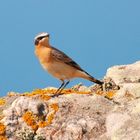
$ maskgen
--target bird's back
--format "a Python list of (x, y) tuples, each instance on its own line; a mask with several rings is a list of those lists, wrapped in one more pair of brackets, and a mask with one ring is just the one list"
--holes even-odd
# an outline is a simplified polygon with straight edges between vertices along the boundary
[(84, 71), (78, 64), (67, 55), (63, 52), (56, 48), (52, 47), (52, 49), (51, 53), (55, 60), (61, 62), (62, 62), (68, 65), (77, 69), (77, 70)]

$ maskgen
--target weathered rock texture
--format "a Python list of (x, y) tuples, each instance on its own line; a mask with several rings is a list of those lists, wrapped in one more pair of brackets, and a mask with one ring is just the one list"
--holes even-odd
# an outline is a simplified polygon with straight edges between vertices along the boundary
[(63, 95), (56, 97), (50, 97), (55, 90), (54, 88), (48, 88), (41, 90), (36, 90), (30, 93), (18, 94), (10, 93), (5, 97), (0, 100), (0, 140), (8, 139), (11, 140), (139, 140), (140, 138), (140, 79), (140, 61), (130, 65), (116, 66), (109, 68), (105, 77), (105, 86), (102, 88), (96, 85), (90, 87), (86, 87), (82, 85), (76, 85), (73, 89), (65, 90)]
[(114, 66), (108, 69), (107, 72), (106, 77), (111, 77), (112, 80), (117, 84), (129, 83), (133, 82), (132, 83), (136, 82), (140, 82), (140, 61), (135, 62), (134, 64), (124, 65), (118, 66)]

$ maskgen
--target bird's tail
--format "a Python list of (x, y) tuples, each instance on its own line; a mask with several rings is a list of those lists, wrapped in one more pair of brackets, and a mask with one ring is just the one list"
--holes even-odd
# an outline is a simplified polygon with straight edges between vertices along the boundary
[(103, 82), (91, 76), (89, 78), (90, 81), (98, 84), (101, 85), (103, 84)]
[(103, 82), (95, 78), (89, 74), (85, 71), (82, 72), (86, 73), (82, 76), (81, 77), (90, 81), (96, 83), (100, 85), (101, 85), (105, 82)]

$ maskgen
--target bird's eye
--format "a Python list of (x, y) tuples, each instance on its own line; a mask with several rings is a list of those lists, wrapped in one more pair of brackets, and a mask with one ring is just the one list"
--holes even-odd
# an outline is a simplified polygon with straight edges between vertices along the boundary
[(35, 45), (38, 45), (39, 41), (45, 37), (38, 37), (35, 41)]
[(49, 37), (49, 35), (45, 36), (41, 36), (37, 38), (36, 37), (35, 44), (36, 45), (38, 45), (39, 41), (46, 37)]
[(42, 37), (38, 37), (37, 41), (38, 40), (39, 41), (45, 37), (43, 35)]

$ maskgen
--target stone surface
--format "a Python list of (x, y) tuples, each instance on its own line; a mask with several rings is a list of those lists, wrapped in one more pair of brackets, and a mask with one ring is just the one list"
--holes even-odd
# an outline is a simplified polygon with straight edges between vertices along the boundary
[[(82, 139), (91, 139), (95, 138), (98, 139), (102, 134), (106, 132), (105, 124), (106, 114), (112, 109), (113, 105), (109, 100), (104, 98), (104, 97), (97, 95), (85, 95), (75, 94), (72, 94), (68, 95), (63, 95), (56, 98), (53, 98), (47, 101), (47, 102), (39, 100), (34, 98), (24, 97), (19, 97), (12, 103), (11, 107), (10, 107), (3, 112), (5, 117), (1, 120), (7, 127), (6, 130), (6, 134), (8, 138), (17, 139), (25, 133), (28, 135), (24, 137), (32, 137), (33, 132), (34, 132), (31, 127), (26, 124), (22, 116), (26, 113), (24, 112), (29, 111), (38, 116), (45, 116), (51, 112), (51, 111), (48, 106), (53, 103), (58, 103), (59, 108), (55, 115), (53, 120), (51, 124), (50, 124), (46, 127), (37, 129), (35, 137), (38, 135), (47, 139), (54, 139), (58, 140), (67, 139), (75, 140)], [(27, 134), (27, 129), (29, 132), (29, 134)]]
[(108, 69), (105, 77), (111, 77), (116, 84), (129, 83), (134, 82), (132, 83), (136, 82), (140, 82), (140, 61), (135, 62), (134, 64), (124, 65), (114, 66)]
[(104, 80), (105, 82), (104, 87), (96, 85), (88, 87), (81, 84), (75, 86), (67, 91), (65, 91), (66, 93), (62, 95), (53, 97), (49, 97), (56, 89), (51, 87), (44, 90), (38, 90), (31, 93), (25, 94), (15, 94), (13, 93), (8, 96), (4, 97), (1, 101), (5, 100), (5, 104), (0, 105), (0, 138), (6, 137), (10, 140), (139, 140), (140, 138), (140, 85), (139, 81), (140, 77), (140, 61), (130, 65), (116, 66), (109, 68), (106, 75)]

